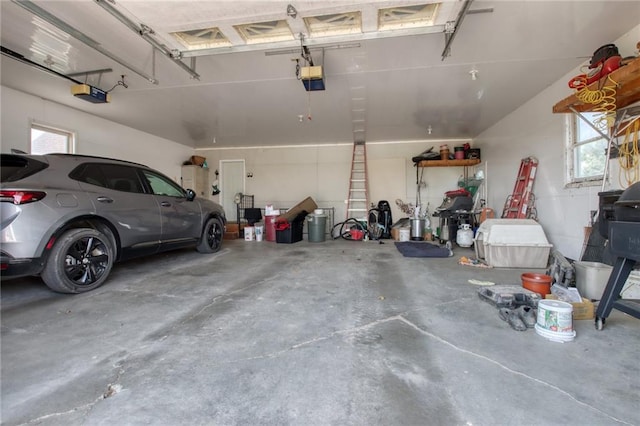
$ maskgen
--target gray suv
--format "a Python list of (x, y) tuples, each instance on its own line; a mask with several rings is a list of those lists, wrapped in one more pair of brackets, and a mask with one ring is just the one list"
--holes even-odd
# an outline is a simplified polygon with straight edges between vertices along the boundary
[(212, 253), (221, 249), (226, 219), (223, 208), (210, 200), (196, 198), (193, 190), (183, 189), (168, 177), (144, 165), (118, 160), (98, 157), (64, 154), (35, 155), (17, 154), (0, 154), (0, 256), (2, 279), (38, 274), (52, 290), (65, 293), (79, 293), (95, 289), (104, 283), (115, 261), (123, 260), (193, 245), (200, 253)]

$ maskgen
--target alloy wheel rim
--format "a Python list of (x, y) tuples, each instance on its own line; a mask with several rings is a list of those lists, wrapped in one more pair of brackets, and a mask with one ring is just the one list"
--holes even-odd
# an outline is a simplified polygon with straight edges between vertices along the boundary
[(219, 246), (221, 239), (222, 234), (221, 229), (217, 224), (213, 224), (210, 228), (207, 237), (209, 246), (213, 249), (217, 248)]
[(97, 238), (93, 237), (86, 237), (77, 240), (70, 246), (65, 257), (65, 273), (68, 278), (76, 284), (85, 286), (93, 284), (101, 278), (105, 273), (109, 264), (109, 252), (104, 242)]

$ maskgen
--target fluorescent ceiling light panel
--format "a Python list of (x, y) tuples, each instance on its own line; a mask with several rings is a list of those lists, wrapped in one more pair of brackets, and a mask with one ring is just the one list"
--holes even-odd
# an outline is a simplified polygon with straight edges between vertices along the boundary
[(378, 10), (378, 28), (380, 31), (433, 26), (441, 3), (430, 3), (421, 5), (393, 7)]

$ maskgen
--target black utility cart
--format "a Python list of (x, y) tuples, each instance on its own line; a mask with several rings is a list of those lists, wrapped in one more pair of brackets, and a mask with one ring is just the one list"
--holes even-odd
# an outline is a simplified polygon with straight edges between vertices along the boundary
[[(601, 232), (605, 231), (608, 235), (610, 252), (616, 257), (611, 274), (596, 312), (595, 324), (596, 330), (602, 330), (606, 319), (614, 308), (640, 319), (640, 300), (628, 299), (619, 299), (623, 287), (635, 265), (640, 259), (640, 181), (626, 189), (613, 204), (613, 216), (606, 226), (600, 226)], [(601, 220), (603, 215), (601, 210)]]

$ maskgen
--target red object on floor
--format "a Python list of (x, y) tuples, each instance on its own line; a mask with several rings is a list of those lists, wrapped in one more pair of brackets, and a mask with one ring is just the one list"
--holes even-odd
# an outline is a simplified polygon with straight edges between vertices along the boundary
[(277, 216), (273, 215), (274, 216), (265, 216), (265, 240), (271, 242), (275, 242), (276, 240), (276, 235), (275, 220)]

